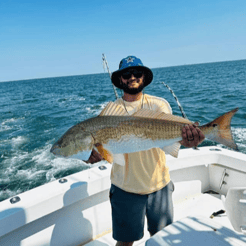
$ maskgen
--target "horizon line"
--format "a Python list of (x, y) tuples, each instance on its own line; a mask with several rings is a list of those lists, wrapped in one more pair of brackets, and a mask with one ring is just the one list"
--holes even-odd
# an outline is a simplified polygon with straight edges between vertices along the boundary
[[(101, 73), (93, 73), (85, 74), (69, 75), (59, 76), (44, 77), (30, 78), (26, 79), (22, 79), (6, 81), (0, 81), (0, 83), (16, 82), (21, 81), (35, 80), (42, 79), (60, 78), (69, 77), (82, 76), (93, 75), (97, 75), (102, 74), (107, 72), (103, 72)], [(206, 62), (196, 63), (188, 64), (174, 65), (161, 67), (149, 68), (152, 69), (168, 68), (175, 67), (187, 66), (198, 65), (206, 64), (219, 63), (228, 62), (241, 61), (246, 60), (246, 59), (241, 59), (237, 60), (228, 60), (224, 61)]]

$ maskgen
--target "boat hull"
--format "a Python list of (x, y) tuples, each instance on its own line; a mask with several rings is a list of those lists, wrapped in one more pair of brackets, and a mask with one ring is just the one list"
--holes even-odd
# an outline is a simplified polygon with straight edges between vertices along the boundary
[[(110, 179), (111, 165), (101, 161), (100, 165), (104, 165), (99, 169), (98, 165), (90, 169), (74, 174), (62, 179), (41, 186), (19, 195), (20, 200), (15, 203), (11, 204), (9, 199), (0, 203), (0, 245), (20, 245), (24, 246), (55, 245), (83, 245), (104, 235), (111, 231), (111, 210), (109, 200)], [(175, 185), (175, 190), (173, 194), (173, 201), (177, 204), (192, 196), (212, 190), (221, 194), (226, 195), (230, 187), (246, 187), (246, 155), (241, 153), (224, 149), (211, 147), (203, 147), (198, 150), (190, 149), (181, 150), (178, 159), (167, 155), (167, 161), (170, 171), (171, 178)], [(176, 211), (176, 216), (184, 216)]]

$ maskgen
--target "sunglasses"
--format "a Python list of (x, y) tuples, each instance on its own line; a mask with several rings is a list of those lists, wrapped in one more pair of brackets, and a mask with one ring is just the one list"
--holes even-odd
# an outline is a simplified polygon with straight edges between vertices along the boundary
[(127, 79), (126, 80), (131, 78), (132, 74), (135, 78), (141, 78), (143, 74), (143, 72), (139, 70), (129, 70), (125, 72), (121, 75), (123, 79)]

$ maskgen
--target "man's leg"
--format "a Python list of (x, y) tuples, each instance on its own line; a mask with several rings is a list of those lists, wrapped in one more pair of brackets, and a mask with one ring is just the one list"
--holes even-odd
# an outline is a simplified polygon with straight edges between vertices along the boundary
[(147, 212), (148, 230), (150, 233), (150, 235), (153, 235), (166, 226), (172, 223), (173, 221), (173, 209), (172, 194), (174, 190), (174, 186), (172, 181), (170, 181), (169, 184), (162, 189), (149, 195), (148, 198)]
[(110, 199), (112, 210), (112, 218), (113, 234), (113, 238), (117, 241), (117, 245), (127, 245), (131, 246), (134, 241), (140, 240), (143, 236), (145, 215), (146, 213), (147, 195), (140, 195), (132, 193), (126, 192), (115, 186), (111, 184), (110, 195)]

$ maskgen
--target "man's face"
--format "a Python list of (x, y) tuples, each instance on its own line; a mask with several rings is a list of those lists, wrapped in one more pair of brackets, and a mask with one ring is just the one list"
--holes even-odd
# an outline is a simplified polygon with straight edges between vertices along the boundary
[(133, 95), (138, 93), (142, 91), (144, 87), (144, 75), (142, 71), (141, 70), (133, 69), (129, 69), (121, 75), (121, 83), (123, 91), (129, 94)]

